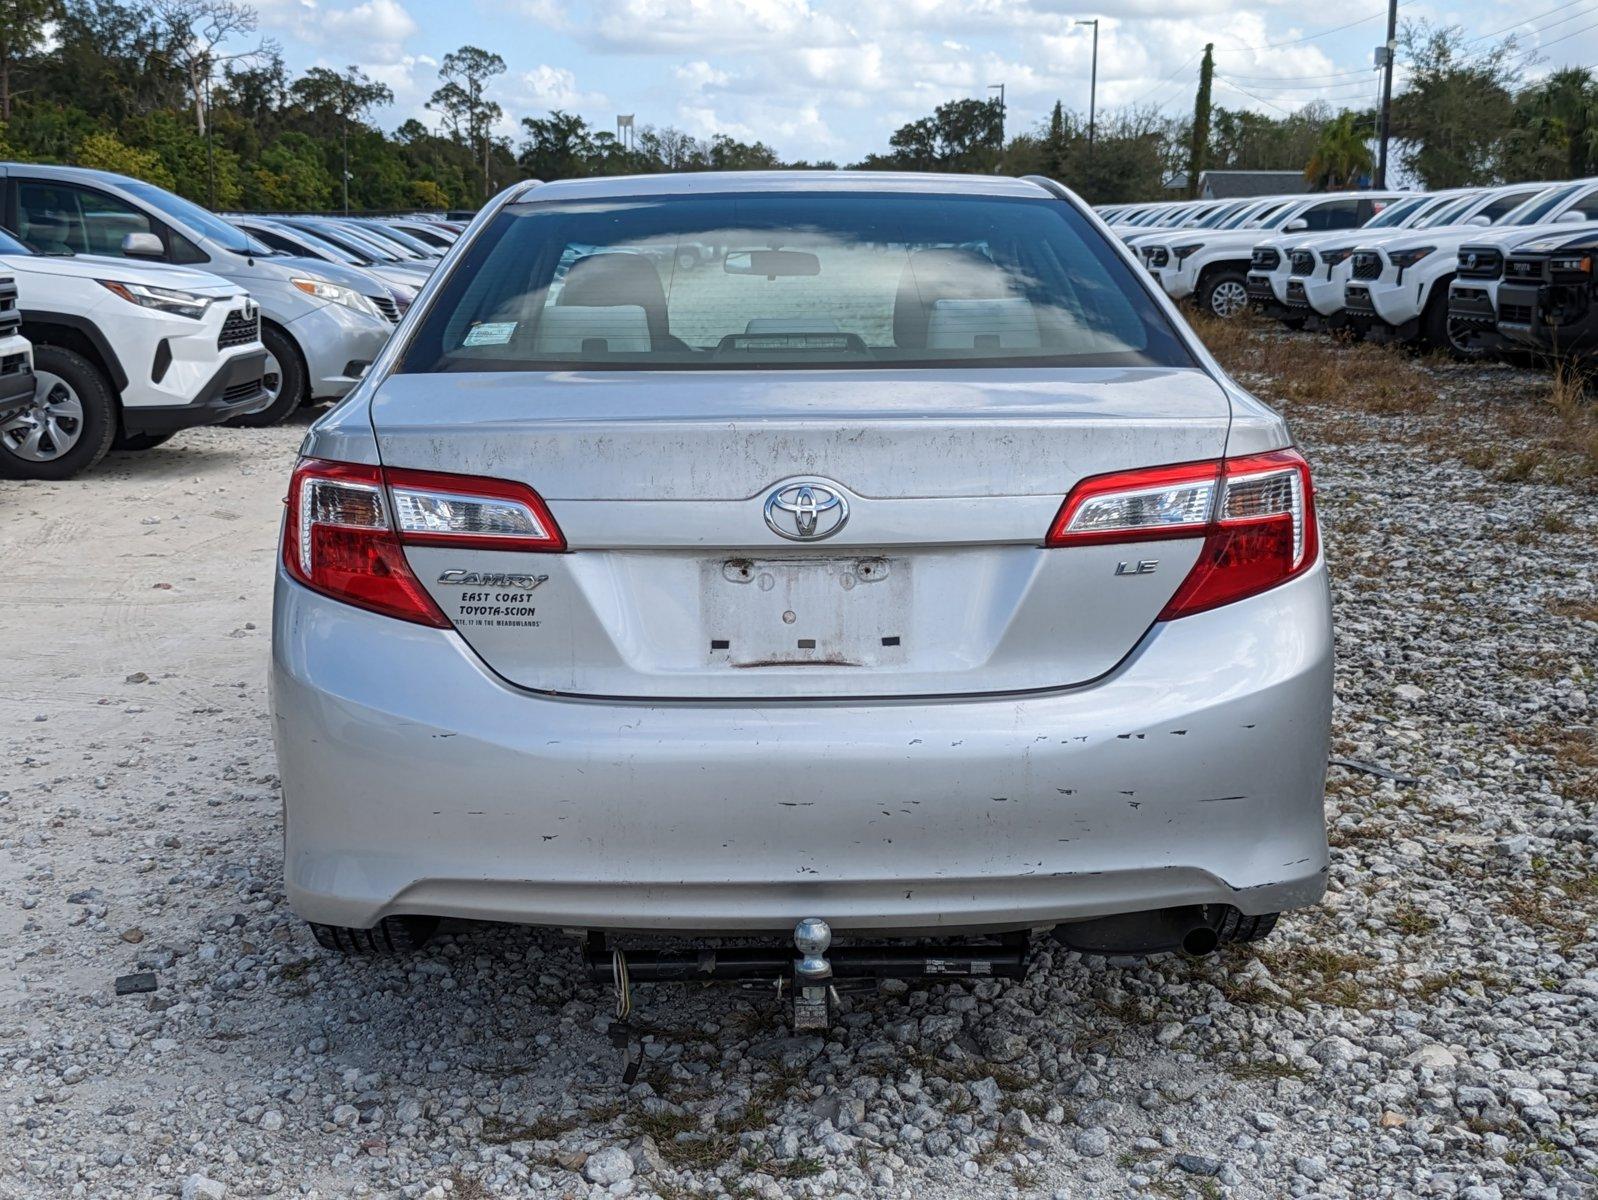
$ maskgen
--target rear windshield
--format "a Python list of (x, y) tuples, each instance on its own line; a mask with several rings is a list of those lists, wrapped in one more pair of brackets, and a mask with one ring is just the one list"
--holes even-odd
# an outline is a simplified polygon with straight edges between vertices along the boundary
[(596, 369), (812, 368), (995, 365), (1194, 365), (1168, 321), (1130, 267), (1072, 205), (1052, 199), (791, 192), (513, 204), (493, 218), (450, 274), (404, 354), (401, 372), (546, 370), (578, 366)]

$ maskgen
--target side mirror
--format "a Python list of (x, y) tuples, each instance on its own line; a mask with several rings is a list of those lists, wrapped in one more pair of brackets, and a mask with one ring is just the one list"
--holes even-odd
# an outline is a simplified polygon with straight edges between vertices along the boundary
[(1464, 222), (1465, 225), (1479, 227), (1492, 227), (1492, 219), (1483, 214), (1476, 214)]
[(152, 232), (129, 232), (122, 238), (121, 251), (124, 257), (138, 258), (165, 259), (165, 248), (160, 238)]
[(1307, 230), (1309, 226), (1305, 218), (1299, 217), (1289, 221), (1283, 227), (1283, 232), (1299, 232)]
[(1554, 219), (1554, 223), (1577, 224), (1585, 224), (1590, 220), (1585, 213), (1578, 209), (1571, 209), (1562, 213)]

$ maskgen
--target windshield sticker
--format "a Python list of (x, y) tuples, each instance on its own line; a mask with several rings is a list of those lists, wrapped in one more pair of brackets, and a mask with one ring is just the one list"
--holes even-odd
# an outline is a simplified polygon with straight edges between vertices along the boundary
[(467, 347), (490, 345), (502, 345), (509, 342), (517, 326), (518, 322), (482, 322), (474, 325), (469, 329), (462, 344)]

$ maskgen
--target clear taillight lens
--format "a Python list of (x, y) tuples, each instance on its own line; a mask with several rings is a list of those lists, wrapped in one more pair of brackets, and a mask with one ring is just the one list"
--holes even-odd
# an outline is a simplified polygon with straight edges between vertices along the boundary
[(410, 568), (404, 552), (405, 544), (466, 546), (483, 550), (563, 551), (564, 540), (540, 497), (523, 484), (455, 475), (384, 469), (368, 465), (305, 459), (297, 465), (290, 485), (283, 543), (283, 561), (291, 576), (309, 588), (344, 602), (404, 620), (446, 629), (450, 623)]
[(1114, 473), (1085, 479), (1074, 488), (1059, 511), (1046, 541), (1049, 546), (1087, 545), (1199, 535), (1204, 532), (1211, 518), (1221, 465), (1213, 461)]
[(1205, 538), (1198, 559), (1161, 612), (1163, 620), (1203, 611), (1254, 595), (1296, 576), (1314, 562), (1318, 549), (1309, 466), (1295, 450), (1284, 450), (1260, 455), (1115, 473), (1084, 480), (1066, 497), (1045, 544), (1059, 547), (1191, 537)]
[(408, 544), (453, 546), (530, 551), (563, 551), (565, 543), (541, 498), (530, 488), (514, 482), (431, 472), (388, 469), (386, 474), (401, 540)]

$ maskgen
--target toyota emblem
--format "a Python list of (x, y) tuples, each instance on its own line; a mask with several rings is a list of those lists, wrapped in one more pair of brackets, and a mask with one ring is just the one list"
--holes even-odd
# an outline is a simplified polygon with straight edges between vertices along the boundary
[(840, 486), (829, 481), (802, 477), (782, 483), (768, 495), (764, 505), (764, 517), (769, 527), (780, 536), (788, 540), (811, 541), (824, 539), (838, 532), (846, 524), (849, 514), (848, 503)]

